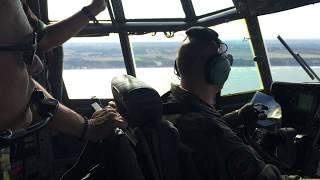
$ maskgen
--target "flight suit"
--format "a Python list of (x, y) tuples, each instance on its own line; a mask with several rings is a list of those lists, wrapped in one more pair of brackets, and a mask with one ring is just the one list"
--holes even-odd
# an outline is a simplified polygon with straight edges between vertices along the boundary
[(178, 86), (173, 86), (171, 89), (171, 93), (166, 100), (166, 102), (173, 103), (180, 103), (184, 106), (188, 105), (189, 112), (183, 112), (178, 118), (173, 121), (179, 131), (182, 143), (192, 148), (194, 152), (193, 152), (192, 157), (199, 174), (206, 180), (248, 179), (269, 179), (276, 180), (281, 178), (279, 170), (274, 165), (266, 164), (261, 160), (260, 160), (253, 149), (243, 143), (243, 141), (233, 132), (222, 118), (222, 116), (209, 105), (193, 94), (182, 89)]

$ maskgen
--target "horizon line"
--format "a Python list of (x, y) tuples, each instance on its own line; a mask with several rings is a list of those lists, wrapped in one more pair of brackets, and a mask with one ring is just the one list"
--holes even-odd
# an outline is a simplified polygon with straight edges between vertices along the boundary
[[(98, 41), (83, 41), (79, 40), (81, 41), (69, 41), (63, 44), (80, 43), (121, 43), (118, 41), (102, 41), (104, 40)], [(154, 40), (156, 41), (131, 41), (131, 43), (156, 43), (154, 42), (161, 43), (181, 43), (181, 41), (158, 41)], [(315, 41), (320, 40), (320, 38), (290, 38), (286, 38), (286, 40), (304, 40), (311, 41), (309, 40)], [(236, 39), (225, 39), (222, 41), (247, 41), (249, 40), (245, 40), (241, 39), (242, 40)], [(272, 39), (268, 39), (270, 38), (266, 39), (263, 40), (267, 41), (279, 41), (276, 38)]]

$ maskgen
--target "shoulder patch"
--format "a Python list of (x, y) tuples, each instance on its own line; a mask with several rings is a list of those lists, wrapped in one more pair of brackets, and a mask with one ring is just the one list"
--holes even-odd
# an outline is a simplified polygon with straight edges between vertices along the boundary
[(248, 149), (244, 147), (245, 148), (240, 148), (236, 150), (231, 153), (227, 160), (227, 169), (230, 175), (233, 179), (251, 179), (258, 175), (264, 163), (256, 158), (254, 154)]

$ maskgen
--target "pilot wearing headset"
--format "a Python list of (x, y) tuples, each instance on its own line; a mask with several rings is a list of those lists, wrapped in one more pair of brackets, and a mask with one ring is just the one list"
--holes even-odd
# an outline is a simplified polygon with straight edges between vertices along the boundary
[[(200, 176), (204, 179), (219, 179), (223, 180), (230, 179), (281, 179), (280, 174), (278, 169), (272, 165), (266, 164), (258, 158), (253, 150), (242, 142), (242, 141), (230, 128), (231, 123), (226, 121), (233, 118), (223, 118), (215, 108), (215, 100), (217, 95), (221, 90), (225, 82), (228, 78), (231, 67), (231, 56), (226, 54), (227, 47), (218, 37), (218, 33), (209, 28), (203, 27), (192, 27), (186, 31), (187, 38), (178, 50), (175, 66), (175, 70), (180, 79), (180, 85), (172, 87), (170, 93), (167, 97), (166, 102), (177, 103), (181, 103), (184, 107), (188, 107), (188, 111), (182, 113), (174, 122), (180, 133), (181, 141), (190, 147), (194, 150), (193, 158)], [(252, 104), (249, 104), (232, 114), (242, 121), (249, 117), (256, 118), (259, 112), (254, 111)]]

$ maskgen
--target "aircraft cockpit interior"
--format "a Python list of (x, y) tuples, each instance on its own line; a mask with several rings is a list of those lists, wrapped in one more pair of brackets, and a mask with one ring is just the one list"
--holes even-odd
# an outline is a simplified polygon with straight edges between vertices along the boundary
[[(182, 87), (184, 74), (190, 70), (182, 71), (177, 66), (182, 66), (178, 57), (182, 46), (186, 46), (196, 38), (212, 39), (218, 46), (218, 55), (228, 62), (214, 69), (220, 73), (207, 73), (207, 67), (203, 70), (207, 80), (209, 76), (225, 76), (222, 85), (210, 106), (214, 111), (213, 115), (223, 118), (234, 112), (238, 112), (247, 104), (251, 104), (255, 112), (263, 114), (253, 125), (242, 121), (224, 122), (243, 144), (251, 146), (263, 163), (275, 166), (283, 179), (320, 178), (320, 77), (320, 26), (316, 19), (320, 16), (320, 0), (259, 0), (104, 0), (106, 7), (97, 16), (93, 16), (88, 5), (100, 0), (22, 0), (45, 27), (53, 26), (80, 12), (91, 20), (81, 30), (67, 40), (44, 52), (37, 51), (45, 69), (34, 79), (50, 93), (52, 97), (37, 91), (32, 94), (31, 106), (40, 111), (40, 118), (35, 115), (36, 123), (27, 128), (15, 131), (7, 130), (0, 132), (0, 179), (26, 180), (57, 179), (115, 179), (154, 180), (211, 179), (202, 175), (195, 163), (195, 149), (183, 142), (184, 138), (193, 135), (181, 130), (177, 120), (189, 112), (198, 112), (198, 107), (186, 105), (167, 100), (172, 94), (175, 87)], [(127, 128), (116, 127), (112, 129), (112, 137), (94, 142), (81, 140), (51, 129), (50, 122), (54, 117), (59, 102), (87, 119), (106, 107), (111, 106), (126, 120)], [(0, 42), (0, 53), (12, 48)], [(188, 49), (196, 53), (204, 50), (198, 47), (198, 50)], [(193, 27), (197, 33), (190, 34)], [(204, 66), (218, 66), (212, 63)], [(35, 33), (39, 38), (43, 34)], [(221, 176), (217, 179), (229, 179)]]

